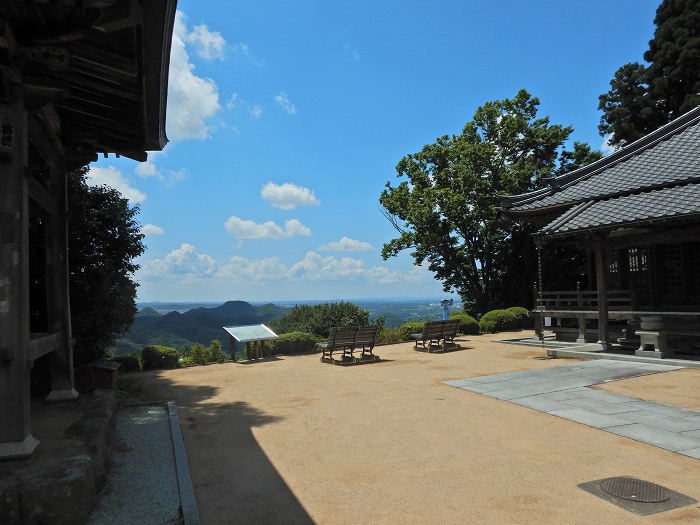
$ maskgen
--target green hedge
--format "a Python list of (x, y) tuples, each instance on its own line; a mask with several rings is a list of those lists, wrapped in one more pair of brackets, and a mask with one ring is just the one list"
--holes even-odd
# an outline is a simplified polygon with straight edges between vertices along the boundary
[(517, 317), (519, 326), (520, 328), (532, 327), (534, 324), (534, 319), (529, 317), (527, 308), (515, 306), (507, 309), (509, 311), (513, 313)]
[(313, 351), (315, 345), (319, 340), (315, 335), (305, 332), (292, 332), (282, 334), (276, 339), (266, 342), (266, 346), (268, 346), (269, 350), (272, 354), (290, 354), (307, 353)]
[(471, 316), (465, 313), (456, 312), (450, 314), (449, 319), (458, 319), (460, 322), (458, 329), (459, 333), (467, 335), (478, 335), (481, 331), (480, 326), (478, 321)]
[(388, 328), (384, 327), (379, 331), (378, 337), (377, 344), (380, 345), (396, 344), (401, 342), (401, 333), (399, 328)]
[(170, 347), (155, 345), (143, 347), (141, 355), (143, 368), (144, 370), (165, 369), (170, 369), (177, 368), (179, 357), (177, 350)]
[(111, 361), (118, 363), (121, 365), (119, 369), (120, 372), (141, 371), (141, 362), (138, 356), (134, 355), (128, 355), (124, 356), (116, 356), (111, 359)]
[(423, 329), (425, 323), (420, 321), (408, 321), (400, 326), (398, 330), (399, 330), (400, 338), (403, 341), (409, 340), (411, 335), (417, 333), (422, 333)]
[(481, 332), (486, 333), (495, 333), (517, 329), (519, 325), (517, 316), (513, 313), (507, 310), (493, 310), (483, 315), (479, 322)]

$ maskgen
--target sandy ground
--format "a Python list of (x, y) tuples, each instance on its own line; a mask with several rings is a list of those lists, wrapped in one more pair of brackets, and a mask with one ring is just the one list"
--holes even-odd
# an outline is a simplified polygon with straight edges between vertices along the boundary
[[(410, 343), (375, 348), (382, 362), (346, 367), (320, 363), (318, 355), (292, 356), (245, 364), (230, 363), (122, 377), (121, 384), (139, 388), (142, 400), (174, 400), (177, 405), (202, 524), (240, 523), (397, 524), (700, 524), (700, 504), (647, 516), (637, 516), (576, 487), (582, 483), (614, 476), (631, 476), (652, 482), (700, 500), (700, 461), (566, 420), (443, 384), (446, 380), (563, 365), (571, 360), (544, 360), (542, 349), (491, 342), (508, 334), (462, 339), (462, 350), (441, 354), (416, 353)], [(700, 369), (686, 369), (606, 384), (607, 391), (700, 410)]]

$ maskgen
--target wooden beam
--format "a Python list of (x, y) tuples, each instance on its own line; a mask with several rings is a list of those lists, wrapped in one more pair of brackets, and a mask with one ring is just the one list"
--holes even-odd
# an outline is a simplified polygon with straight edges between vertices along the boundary
[(10, 105), (0, 105), (4, 128), (0, 148), (0, 246), (0, 422), (0, 459), (8, 459), (31, 455), (38, 442), (31, 436), (30, 419), (29, 290), (29, 251), (27, 182), (24, 174), (28, 161), (28, 137), (27, 114), (24, 109), (23, 92), (21, 86), (12, 86)]
[(49, 334), (44, 334), (32, 337), (29, 344), (29, 356), (32, 361), (49, 353), (58, 350), (60, 347), (60, 333), (53, 333)]
[(63, 153), (62, 144), (57, 134), (57, 130), (46, 129), (52, 125), (48, 120), (41, 121), (36, 117), (33, 116), (29, 118), (29, 132), (30, 142), (41, 156), (45, 165), (55, 165), (58, 161), (59, 156)]
[(602, 239), (596, 243), (595, 250), (596, 276), (598, 299), (598, 343), (602, 346), (604, 350), (608, 349), (609, 344), (608, 340), (609, 336), (608, 319), (607, 274), (607, 266), (606, 253), (602, 245)]
[(55, 198), (29, 173), (26, 178), (28, 189), (28, 196), (35, 201), (45, 210), (55, 218), (57, 214), (57, 208)]
[[(669, 224), (665, 224), (666, 228), (662, 231), (654, 230), (633, 232), (627, 235), (616, 237), (609, 237), (603, 241), (603, 248), (606, 250), (620, 249), (630, 247), (639, 247), (660, 244), (677, 243), (691, 241), (697, 241), (700, 237), (700, 225), (691, 225), (675, 229), (671, 228)], [(700, 223), (700, 216), (696, 221)]]
[(65, 169), (65, 162), (62, 157), (59, 162), (49, 167), (49, 177), (48, 186), (55, 200), (57, 211), (48, 223), (45, 232), (46, 262), (46, 294), (48, 302), (48, 320), (51, 331), (58, 331), (58, 346), (51, 356), (51, 392), (46, 400), (66, 400), (78, 398), (78, 394), (74, 388), (73, 351), (69, 293), (67, 211), (67, 185)]

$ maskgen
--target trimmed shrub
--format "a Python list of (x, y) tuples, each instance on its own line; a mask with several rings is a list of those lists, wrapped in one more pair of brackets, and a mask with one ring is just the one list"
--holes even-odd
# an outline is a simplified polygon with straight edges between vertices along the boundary
[(290, 354), (307, 353), (313, 351), (315, 345), (319, 340), (314, 334), (303, 332), (292, 332), (282, 334), (276, 339), (267, 341), (266, 344), (272, 354)]
[(222, 345), (220, 341), (216, 339), (213, 339), (209, 347), (209, 353), (211, 361), (212, 362), (222, 363), (227, 360), (227, 356), (222, 349)]
[(178, 363), (179, 368), (180, 367), (184, 367), (195, 366), (195, 364), (189, 356), (185, 355), (180, 355)]
[(461, 312), (450, 313), (449, 319), (458, 319), (460, 322), (458, 329), (458, 333), (469, 335), (479, 335), (481, 331), (480, 326), (478, 321), (471, 316), (465, 313)]
[(179, 357), (178, 353), (174, 348), (156, 345), (151, 345), (143, 348), (141, 355), (142, 359), (143, 370), (166, 369), (170, 369), (177, 368)]
[(378, 335), (377, 344), (382, 345), (395, 344), (401, 342), (401, 331), (397, 328), (383, 328)]
[(528, 311), (526, 308), (517, 306), (508, 308), (507, 310), (517, 316), (518, 322), (518, 326), (522, 328), (527, 327), (532, 327), (534, 323), (534, 319), (530, 318), (528, 315)]
[(189, 348), (187, 356), (192, 364), (202, 365), (212, 362), (210, 349), (200, 343), (196, 343)]
[(400, 326), (398, 329), (399, 330), (400, 338), (403, 341), (409, 340), (411, 335), (415, 333), (419, 333), (423, 331), (423, 328), (425, 323), (420, 321), (408, 321)]
[(495, 333), (504, 331), (513, 330), (518, 328), (518, 320), (515, 314), (507, 310), (493, 310), (483, 315), (479, 322), (480, 326), (481, 332), (486, 333)]
[(128, 355), (124, 356), (116, 356), (110, 359), (112, 361), (121, 364), (119, 371), (129, 372), (132, 371), (141, 371), (141, 363), (138, 356), (134, 355)]

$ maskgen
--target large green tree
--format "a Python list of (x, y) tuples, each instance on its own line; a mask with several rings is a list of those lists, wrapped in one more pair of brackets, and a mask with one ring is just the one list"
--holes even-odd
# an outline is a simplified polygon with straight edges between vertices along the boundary
[(382, 255), (385, 260), (408, 248), (417, 265), (426, 264), (447, 291), (456, 291), (465, 303), (474, 303), (473, 312), (482, 313), (495, 307), (529, 304), (532, 298), (531, 287), (536, 276), (537, 258), (530, 227), (508, 220), (499, 210), (498, 195), (518, 194), (532, 190), (544, 180), (599, 158), (601, 153), (591, 151), (588, 145), (576, 142), (572, 151), (566, 151), (564, 145), (572, 133), (572, 128), (550, 123), (548, 117), (537, 118), (539, 101), (523, 89), (514, 98), (489, 102), (478, 108), (472, 120), (465, 125), (461, 134), (441, 137), (433, 144), (428, 144), (419, 152), (405, 156), (396, 167), (397, 177), (403, 180), (395, 187), (389, 181), (380, 197), (381, 209), (400, 235), (383, 246)]
[(369, 312), (352, 303), (346, 302), (339, 303), (325, 303), (314, 305), (297, 305), (282, 317), (271, 321), (271, 326), (277, 333), (306, 332), (324, 338), (328, 337), (331, 327), (359, 325), (363, 326), (369, 323)]
[(137, 284), (133, 279), (133, 274), (139, 267), (133, 260), (144, 252), (143, 236), (136, 218), (140, 208), (136, 205), (132, 205), (116, 190), (106, 186), (90, 186), (84, 181), (89, 168), (84, 168), (68, 174), (69, 277), (72, 329), (75, 340), (74, 357), (76, 367), (89, 362), (104, 355), (106, 349), (129, 328), (137, 311), (135, 301)]
[(603, 111), (599, 127), (601, 135), (610, 135), (611, 144), (622, 146), (640, 138), (700, 104), (700, 0), (664, 0), (657, 9), (654, 21), (656, 30), (643, 57), (648, 65), (637, 63), (628, 63), (619, 68), (610, 83), (612, 89), (599, 97), (599, 109)]

